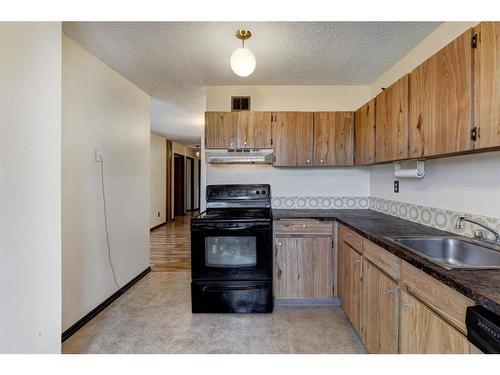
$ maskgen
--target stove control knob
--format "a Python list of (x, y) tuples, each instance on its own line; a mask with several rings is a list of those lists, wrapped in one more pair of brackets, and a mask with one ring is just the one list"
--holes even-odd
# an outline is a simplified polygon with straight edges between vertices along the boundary
[(263, 194), (261, 195), (265, 195), (266, 193), (267, 192), (263, 190), (261, 193)]
[(256, 195), (259, 195), (260, 193), (261, 192), (257, 190), (256, 193)]

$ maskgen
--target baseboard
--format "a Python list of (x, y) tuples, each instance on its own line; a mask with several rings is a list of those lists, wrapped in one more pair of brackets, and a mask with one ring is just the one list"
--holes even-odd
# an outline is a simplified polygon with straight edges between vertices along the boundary
[(62, 334), (61, 341), (63, 342), (74, 334), (81, 328), (119, 297), (122, 295), (136, 283), (151, 271), (151, 267), (149, 267), (143, 271), (122, 287), (94, 309), (87, 314), (82, 318), (65, 331)]
[(340, 306), (340, 300), (337, 298), (325, 298), (323, 299), (275, 299), (274, 301), (276, 306)]
[(167, 224), (166, 220), (165, 222), (162, 223), (155, 226), (151, 228), (150, 227), (150, 232), (155, 231), (153, 230), (157, 229), (162, 226)]

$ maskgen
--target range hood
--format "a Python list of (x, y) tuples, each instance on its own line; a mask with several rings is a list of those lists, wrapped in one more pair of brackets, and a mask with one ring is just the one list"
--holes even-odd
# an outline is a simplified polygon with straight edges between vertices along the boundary
[(232, 150), (223, 149), (219, 150), (205, 150), (205, 159), (207, 163), (216, 164), (271, 164), (273, 157), (273, 149), (238, 149)]

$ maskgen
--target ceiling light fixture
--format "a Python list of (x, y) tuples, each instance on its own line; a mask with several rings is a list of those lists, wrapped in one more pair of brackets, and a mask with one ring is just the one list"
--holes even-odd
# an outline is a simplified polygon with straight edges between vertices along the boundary
[(245, 41), (250, 38), (252, 34), (249, 30), (240, 29), (236, 31), (235, 36), (242, 41), (242, 47), (235, 50), (232, 54), (230, 60), (230, 66), (234, 73), (241, 77), (246, 77), (253, 73), (255, 69), (256, 65), (256, 61), (255, 56), (249, 49), (245, 49), (244, 45)]

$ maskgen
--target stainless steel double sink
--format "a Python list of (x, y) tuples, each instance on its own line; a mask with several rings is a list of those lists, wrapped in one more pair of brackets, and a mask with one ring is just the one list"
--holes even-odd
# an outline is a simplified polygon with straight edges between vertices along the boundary
[(479, 243), (475, 241), (456, 236), (443, 237), (435, 236), (398, 236), (396, 237), (386, 237), (386, 239), (401, 246), (406, 249), (448, 270), (457, 269), (500, 269), (500, 248), (492, 245)]

